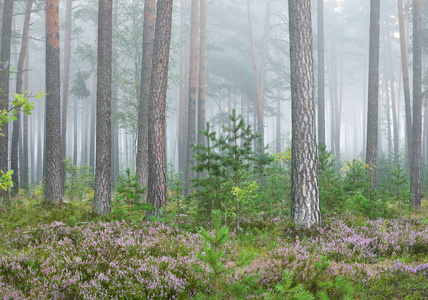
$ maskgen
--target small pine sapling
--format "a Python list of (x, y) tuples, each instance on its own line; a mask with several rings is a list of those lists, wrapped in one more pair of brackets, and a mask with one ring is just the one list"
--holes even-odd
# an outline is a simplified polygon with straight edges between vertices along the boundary
[(142, 196), (145, 192), (146, 188), (141, 188), (138, 179), (138, 175), (132, 176), (130, 173), (129, 167), (126, 171), (126, 177), (118, 176), (119, 183), (116, 187), (117, 199), (119, 201), (124, 201), (127, 206), (128, 217), (133, 207), (139, 206), (139, 203), (142, 198)]
[(397, 168), (390, 172), (390, 177), (386, 180), (388, 180), (388, 186), (390, 193), (390, 195), (395, 202), (398, 202), (399, 208), (399, 212), (402, 213), (402, 204), (408, 204), (407, 208), (410, 208), (411, 193), (410, 195), (409, 191), (409, 183), (407, 178), (407, 174), (405, 173), (404, 169), (397, 165)]
[(181, 206), (180, 206), (183, 195), (183, 193), (185, 189), (183, 182), (182, 175), (182, 173), (174, 171), (174, 167), (171, 163), (168, 166), (167, 180), (168, 190), (168, 195), (169, 199), (168, 202), (171, 202), (176, 204), (176, 210), (177, 218), (179, 219), (182, 212), (181, 211)]
[[(251, 165), (250, 162), (254, 161), (254, 156), (252, 146), (255, 136), (252, 131), (250, 125), (246, 125), (242, 115), (237, 115), (235, 109), (233, 109), (232, 113), (229, 117), (230, 123), (230, 127), (223, 127), (225, 135), (220, 141), (220, 150), (225, 154), (221, 163), (231, 170), (235, 187), (239, 187), (242, 180)], [(239, 228), (240, 210), (240, 203), (238, 198), (236, 198), (236, 227)]]
[(208, 215), (211, 218), (213, 210), (219, 207), (216, 202), (218, 194), (221, 190), (219, 188), (223, 179), (221, 176), (221, 166), (219, 163), (220, 156), (216, 151), (219, 145), (217, 140), (215, 131), (211, 131), (209, 121), (206, 124), (206, 130), (202, 131), (198, 131), (205, 137), (205, 145), (197, 144), (193, 146), (194, 157), (197, 164), (193, 168), (197, 173), (203, 175), (192, 179), (195, 190), (194, 196), (198, 199), (198, 209), (200, 217)]
[[(239, 254), (237, 259), (234, 263), (234, 267), (226, 267), (225, 265), (227, 261), (225, 256), (225, 252), (222, 250), (222, 246), (226, 244), (229, 240), (229, 229), (225, 226), (220, 226), (220, 220), (221, 216), (219, 211), (213, 211), (213, 233), (211, 234), (203, 228), (200, 229), (199, 234), (204, 242), (203, 250), (197, 254), (197, 259), (203, 263), (207, 264), (211, 270), (209, 274), (214, 282), (214, 295), (213, 299), (218, 299), (223, 295), (220, 291), (221, 288), (222, 278), (225, 274), (230, 273), (237, 269), (249, 265), (254, 256), (254, 252), (241, 251)], [(195, 269), (200, 272), (203, 272), (203, 269), (194, 264)], [(199, 296), (205, 296), (204, 294)]]

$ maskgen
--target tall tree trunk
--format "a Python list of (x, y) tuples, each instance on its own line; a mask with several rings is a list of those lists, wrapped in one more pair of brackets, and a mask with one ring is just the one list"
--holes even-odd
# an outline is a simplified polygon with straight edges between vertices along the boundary
[(332, 154), (336, 156), (336, 157), (340, 155), (336, 140), (337, 138), (337, 131), (336, 133), (337, 127), (336, 125), (337, 121), (337, 113), (336, 115), (338, 100), (338, 93), (337, 70), (337, 55), (336, 42), (335, 37), (332, 37), (331, 42), (330, 56), (331, 58), (329, 77), (330, 104), (330, 113), (331, 127), (330, 125), (331, 133), (331, 144)]
[(161, 208), (166, 207), (167, 202), (166, 169), (166, 153), (165, 148), (166, 120), (166, 97), (168, 77), (168, 69), (171, 35), (172, 16), (173, 0), (158, 0), (157, 5), (155, 32), (154, 53), (149, 108), (150, 112), (149, 129), (149, 174), (148, 201), (156, 210), (156, 214), (160, 213)]
[[(33, 0), (27, 0), (26, 5), (26, 9), (23, 27), (23, 30), (21, 46), (18, 62), (17, 70), (16, 89), (16, 94), (23, 94), (23, 78), (25, 58), (27, 53), (28, 47), (28, 43), (29, 31), (31, 12)], [(13, 186), (12, 192), (12, 196), (16, 196), (18, 194), (20, 186), (19, 181), (18, 156), (18, 146), (20, 129), (20, 113), (16, 115), (17, 119), (13, 123), (12, 143), (11, 154), (11, 169), (15, 171), (12, 176)]]
[[(24, 114), (23, 119), (23, 138), (22, 159), (20, 162), (21, 175), (22, 181), (22, 185), (24, 189), (28, 189), (30, 184), (29, 179), (29, 154), (30, 150), (29, 145), (29, 119), (27, 114)], [(23, 86), (24, 91), (29, 91), (29, 48), (27, 42), (27, 52), (25, 58), (25, 67), (26, 72), (24, 74), (24, 82)], [(31, 143), (31, 153), (34, 152), (34, 143)], [(34, 135), (34, 131), (33, 133), (32, 136)]]
[[(388, 65), (387, 60), (388, 56), (384, 53), (383, 61), (384, 63), (383, 81), (384, 85), (385, 101), (385, 115), (387, 123), (387, 131), (388, 153), (388, 162), (391, 166), (392, 158), (392, 140), (391, 121), (391, 117), (390, 96), (389, 84), (388, 71)], [(386, 53), (387, 50), (386, 43), (384, 43), (384, 49)]]
[(264, 100), (265, 80), (267, 56), (267, 51), (269, 38), (270, 26), (270, 13), (271, 1), (267, 0), (266, 3), (265, 19), (263, 39), (262, 48), (260, 70), (260, 76), (257, 68), (257, 58), (254, 38), (252, 17), (251, 4), (250, 0), (247, 0), (247, 10), (249, 29), (250, 42), (252, 58), (252, 67), (255, 90), (256, 113), (257, 119), (257, 133), (260, 135), (259, 142), (255, 144), (258, 151), (263, 152), (264, 148)]
[(386, 23), (387, 33), (387, 48), (388, 62), (389, 80), (389, 84), (391, 96), (392, 121), (393, 131), (394, 156), (394, 163), (395, 165), (399, 164), (399, 118), (397, 118), (397, 109), (395, 93), (395, 84), (393, 68), (392, 53), (390, 34), (388, 22)]
[(112, 70), (112, 0), (99, 0), (98, 23), (98, 57), (97, 80), (97, 113), (96, 136), (96, 160), (95, 183), (94, 208), (94, 213), (101, 215), (111, 212), (111, 130), (111, 98)]
[[(2, 19), (0, 21), (0, 33), (2, 33), (3, 20), (4, 8), (4, 0), (0, 0), (0, 15)], [(0, 44), (0, 53), (1, 51), (1, 42)]]
[(337, 168), (340, 168), (341, 143), (341, 119), (342, 113), (343, 91), (343, 68), (344, 64), (343, 59), (343, 46), (342, 44), (341, 55), (341, 59), (340, 82), (338, 82), (337, 87), (337, 95), (335, 109), (335, 125), (336, 127), (335, 132), (336, 136), (335, 140), (336, 144), (335, 146), (336, 154), (336, 162)]
[(92, 80), (91, 99), (91, 112), (90, 133), (89, 158), (89, 165), (91, 168), (93, 175), (95, 171), (95, 151), (96, 129), (96, 94), (97, 82), (97, 78), (94, 76)]
[(291, 217), (296, 226), (305, 227), (309, 227), (322, 222), (319, 198), (318, 173), (318, 164), (315, 119), (314, 84), (312, 42), (311, 5), (311, 0), (301, 0), (297, 1), (288, 1), (289, 11), (290, 49), (290, 62), (292, 106), (292, 196)]
[(193, 151), (192, 144), (196, 142), (195, 138), (196, 112), (197, 83), (197, 44), (198, 22), (198, 0), (191, 0), (191, 28), (190, 51), (189, 84), (188, 116), (188, 132), (187, 155), (186, 186), (186, 194), (188, 195), (192, 193), (193, 189), (190, 182), (191, 178), (194, 176), (194, 172), (192, 168), (194, 165)]
[(409, 75), (407, 58), (406, 37), (405, 33), (404, 24), (403, 4), (402, 0), (398, 0), (398, 12), (399, 26), (400, 40), (401, 62), (403, 81), (405, 108), (406, 130), (407, 151), (406, 160), (406, 165), (408, 170), (408, 174), (410, 174), (410, 164), (412, 152), (412, 118), (411, 111), (410, 92)]
[(422, 126), (422, 35), (421, 0), (413, 0), (413, 116), (412, 139), (411, 173), (411, 191), (413, 195), (412, 205), (415, 209), (419, 210), (421, 206), (421, 148)]
[[(8, 110), (9, 106), (9, 81), (11, 42), (12, 19), (13, 9), (13, 0), (4, 0), (3, 15), (1, 42), (0, 67), (0, 111)], [(0, 153), (3, 153), (0, 157), (0, 171), (7, 172), (9, 168), (8, 163), (8, 155), (9, 151), (8, 142), (8, 126), (6, 125), (1, 127), (0, 144)], [(8, 195), (6, 191), (0, 189), (0, 200), (3, 197)]]
[[(198, 131), (204, 131), (206, 126), (205, 106), (206, 96), (206, 68), (207, 46), (207, 19), (206, 0), (200, 0), (200, 54), (199, 71), (199, 75), (198, 112)], [(199, 133), (198, 136), (198, 144), (205, 145), (205, 137)]]
[(325, 61), (324, 56), (324, 7), (323, 0), (318, 0), (317, 3), (318, 14), (317, 15), (317, 22), (318, 34), (317, 38), (318, 44), (318, 145), (326, 144), (325, 133), (325, 82), (324, 65)]
[(379, 79), (379, 44), (380, 10), (380, 0), (371, 0), (370, 3), (371, 7), (370, 12), (370, 31), (369, 54), (369, 65), (368, 88), (368, 100), (367, 123), (366, 165), (370, 165), (368, 169), (370, 176), (370, 180), (373, 187), (376, 188), (376, 173), (377, 157), (378, 135), (378, 101)]
[(187, 124), (188, 86), (189, 82), (186, 75), (187, 65), (187, 58), (186, 54), (187, 44), (187, 35), (185, 34), (186, 20), (185, 16), (186, 6), (186, 0), (181, 0), (180, 5), (181, 10), (180, 13), (180, 43), (181, 41), (180, 50), (180, 88), (179, 111), (179, 171), (186, 175), (187, 165), (187, 143), (186, 139), (187, 129)]
[(73, 122), (73, 164), (76, 165), (77, 165), (77, 151), (78, 153), (77, 146), (78, 141), (77, 143), (78, 129), (77, 131), (78, 123), (78, 118), (77, 118), (79, 110), (79, 106), (78, 105), (79, 101), (76, 97), (74, 103)]
[[(62, 89), (63, 95), (62, 120), (62, 134), (61, 155), (61, 159), (64, 160), (66, 159), (67, 133), (67, 126), (68, 104), (69, 100), (70, 78), (71, 54), (71, 42), (72, 20), (72, 0), (67, 0), (66, 5), (65, 35), (64, 38), (64, 76), (63, 81), (64, 79), (63, 91)], [(62, 163), (61, 176), (61, 180), (64, 193), (65, 191), (65, 184), (66, 174), (65, 165), (66, 164)]]
[[(153, 57), (153, 48), (155, 29), (155, 20), (156, 0), (145, 0), (144, 11), (143, 39), (142, 52), (142, 65), (141, 72), (139, 112), (138, 115), (138, 140), (136, 160), (136, 171), (139, 176), (139, 182), (141, 187), (147, 187), (148, 185), (149, 160), (148, 145), (149, 108), (149, 103), (151, 80), (151, 76)], [(143, 201), (147, 202), (147, 195), (145, 193)]]
[(61, 169), (61, 119), (60, 74), (60, 58), (59, 35), (59, 0), (46, 0), (46, 94), (46, 108), (45, 149), (46, 153), (45, 172), (44, 176), (45, 180), (45, 200), (53, 202), (60, 202), (62, 198)]

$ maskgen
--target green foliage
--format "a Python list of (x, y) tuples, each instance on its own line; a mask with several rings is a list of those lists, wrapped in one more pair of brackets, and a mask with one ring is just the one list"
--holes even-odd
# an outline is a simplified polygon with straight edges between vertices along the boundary
[(370, 219), (374, 220), (380, 217), (384, 216), (388, 213), (387, 204), (384, 198), (379, 198), (372, 200), (365, 197), (361, 192), (357, 191), (353, 196), (349, 198), (348, 203), (348, 208), (351, 213), (357, 215), (367, 217)]
[(411, 199), (411, 195), (409, 191), (410, 190), (410, 186), (407, 178), (407, 174), (405, 173), (404, 169), (397, 165), (397, 168), (390, 172), (390, 177), (387, 178), (388, 184), (387, 188), (390, 196), (390, 199), (398, 203), (398, 208), (400, 215), (403, 211), (401, 210), (409, 210), (411, 206), (410, 203)]
[(220, 187), (225, 180), (222, 176), (222, 167), (220, 163), (221, 158), (218, 152), (218, 146), (219, 146), (215, 131), (211, 131), (210, 127), (210, 123), (206, 122), (206, 130), (200, 132), (205, 138), (205, 146), (200, 144), (194, 145), (193, 146), (194, 157), (197, 164), (194, 169), (199, 175), (193, 179), (193, 185), (195, 188), (195, 192), (193, 196), (197, 199), (197, 208), (198, 216), (202, 219), (212, 215), (212, 211), (216, 209), (220, 209), (221, 204), (221, 200), (224, 196)]
[(91, 171), (91, 167), (86, 164), (82, 166), (73, 165), (71, 157), (67, 159), (63, 160), (67, 174), (69, 174), (66, 179), (65, 186), (65, 195), (71, 199), (77, 199), (81, 200), (92, 191), (91, 187), (94, 183), (94, 177)]
[[(2, 130), (2, 126), (6, 123), (6, 124), (12, 121), (17, 119), (15, 115), (21, 112), (31, 116), (31, 112), (34, 108), (34, 104), (30, 102), (28, 98), (32, 95), (28, 96), (26, 91), (22, 94), (14, 93), (14, 98), (8, 110), (4, 109), (3, 111), (0, 111), (0, 136), (3, 136)], [(12, 174), (10, 171), (6, 173), (2, 173), (0, 179), (0, 189), (7, 190), (13, 186), (11, 179)], [(44, 96), (40, 90), (34, 97), (37, 99), (39, 99)]]
[(312, 300), (316, 298), (308, 291), (305, 288), (302, 284), (296, 284), (293, 272), (285, 271), (284, 272), (282, 281), (275, 286), (275, 291), (269, 292), (266, 298), (269, 299), (280, 299), (301, 300)]
[[(219, 211), (213, 211), (213, 232), (212, 234), (202, 228), (199, 232), (199, 234), (204, 243), (202, 251), (197, 254), (196, 258), (200, 261), (209, 266), (210, 270), (209, 274), (214, 286), (214, 295), (213, 299), (219, 299), (223, 295), (222, 290), (228, 290), (223, 281), (224, 275), (248, 265), (254, 257), (254, 252), (249, 252), (242, 250), (238, 255), (232, 267), (226, 266), (227, 258), (223, 249), (222, 249), (229, 240), (229, 231), (228, 227), (220, 225), (221, 215)], [(194, 267), (198, 272), (205, 272), (202, 268), (195, 264)], [(235, 286), (234, 291), (243, 291)], [(199, 297), (205, 297), (205, 295), (199, 295)]]
[(318, 167), (319, 173), (320, 202), (321, 208), (323, 214), (329, 214), (339, 212), (344, 209), (344, 199), (343, 182), (340, 174), (335, 167), (336, 161), (334, 157), (330, 152), (326, 151), (326, 145), (321, 145), (319, 149), (319, 163)]
[(0, 189), (7, 191), (13, 186), (12, 178), (13, 170), (12, 170), (5, 173), (6, 172), (1, 171), (0, 184)]
[(132, 176), (130, 173), (129, 167), (126, 171), (126, 177), (118, 176), (118, 183), (116, 187), (116, 196), (115, 200), (120, 207), (126, 207), (127, 213), (129, 217), (132, 211), (136, 211), (145, 210), (146, 205), (141, 203), (142, 196), (145, 192), (147, 188), (141, 188), (138, 179), (138, 174)]
[(171, 207), (174, 207), (173, 212), (175, 210), (178, 219), (183, 212), (189, 213), (182, 207), (183, 201), (183, 193), (185, 189), (184, 184), (183, 176), (181, 172), (179, 173), (174, 171), (174, 167), (171, 163), (168, 166), (167, 178), (168, 194), (168, 204), (169, 202), (168, 208), (170, 212)]
[(369, 181), (369, 176), (367, 170), (371, 166), (366, 165), (360, 160), (354, 159), (352, 162), (348, 161), (344, 169), (345, 173), (344, 184), (344, 192), (349, 196), (353, 196), (359, 193), (368, 198), (370, 198), (371, 188), (371, 184)]
[(87, 87), (86, 82), (90, 75), (89, 73), (85, 73), (81, 71), (78, 71), (75, 76), (74, 81), (73, 79), (73, 84), (70, 90), (70, 93), (75, 96), (79, 99), (84, 99), (88, 98), (91, 94)]

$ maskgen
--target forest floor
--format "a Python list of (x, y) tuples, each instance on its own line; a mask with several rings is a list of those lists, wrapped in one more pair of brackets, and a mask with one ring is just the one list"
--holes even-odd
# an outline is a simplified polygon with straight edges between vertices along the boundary
[[(230, 230), (228, 241), (220, 249), (224, 254), (219, 265), (210, 265), (199, 259), (205, 253), (203, 240), (191, 220), (177, 222), (174, 217), (151, 221), (131, 221), (125, 217), (119, 222), (117, 216), (101, 219), (90, 216), (91, 202), (70, 202), (61, 207), (47, 206), (36, 200), (14, 201), (12, 205), (0, 211), (0, 297), (8, 299), (212, 299), (216, 289), (213, 267), (219, 269), (217, 289), (224, 299), (428, 299), (428, 201), (424, 199), (422, 211), (407, 216), (385, 219), (372, 220), (347, 214), (334, 218), (326, 218), (323, 226), (309, 230), (295, 230), (286, 218), (264, 218), (241, 221), (241, 230)], [(238, 264), (244, 254), (251, 258), (247, 264)]]

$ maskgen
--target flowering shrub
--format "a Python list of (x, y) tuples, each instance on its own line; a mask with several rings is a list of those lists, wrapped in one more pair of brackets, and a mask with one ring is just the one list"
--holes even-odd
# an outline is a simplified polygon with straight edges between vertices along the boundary
[(155, 226), (151, 223), (130, 224), (122, 223), (93, 223), (83, 226), (69, 227), (59, 222), (55, 222), (50, 225), (41, 226), (27, 231), (19, 229), (7, 236), (4, 250), (0, 259), (0, 294), (13, 295), (16, 300), (20, 294), (30, 298), (79, 299), (117, 299), (122, 298), (155, 299), (187, 299), (197, 293), (199, 283), (207, 280), (204, 274), (191, 272), (191, 264), (195, 262), (195, 251), (201, 250), (202, 244), (196, 235), (163, 225)]
[[(42, 225), (8, 231), (0, 224), (0, 295), (7, 299), (191, 299), (198, 294), (213, 295), (214, 283), (210, 275), (210, 268), (206, 262), (196, 259), (200, 255), (204, 255), (203, 242), (197, 234), (163, 224), (147, 222), (135, 223), (120, 222), (79, 224), (73, 228), (61, 222), (54, 222), (49, 225)], [(333, 299), (340, 299), (353, 293), (374, 299), (390, 299), (396, 296), (388, 288), (397, 291), (397, 286), (412, 291), (416, 298), (427, 296), (425, 290), (428, 279), (428, 227), (426, 221), (413, 219), (376, 220), (344, 218), (331, 220), (328, 225), (307, 232), (289, 227), (284, 219), (259, 219), (253, 224), (243, 222), (251, 232), (231, 231), (229, 241), (221, 247), (227, 259), (221, 262), (229, 270), (238, 264), (242, 250), (259, 253), (251, 264), (223, 276), (225, 296), (238, 295), (233, 290), (242, 291), (247, 285), (246, 296), (256, 298), (272, 295), (279, 297), (300, 287), (315, 296), (325, 295)], [(286, 290), (281, 291), (277, 288), (285, 285), (284, 272), (291, 275)], [(265, 224), (269, 231), (257, 232)], [(412, 263), (406, 262), (406, 258), (411, 258)]]

